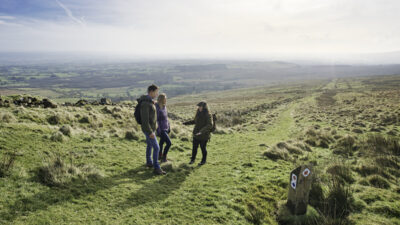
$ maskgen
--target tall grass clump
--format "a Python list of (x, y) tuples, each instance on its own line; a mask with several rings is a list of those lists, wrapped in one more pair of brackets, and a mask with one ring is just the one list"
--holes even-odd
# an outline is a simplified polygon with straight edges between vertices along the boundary
[(344, 164), (338, 164), (336, 163), (327, 168), (328, 174), (323, 177), (315, 177), (310, 191), (309, 200), (310, 205), (314, 207), (320, 213), (320, 218), (316, 224), (335, 224), (333, 225), (349, 224), (348, 215), (352, 212), (356, 210), (356, 203), (353, 195), (354, 191), (346, 180), (354, 181), (349, 175), (351, 172), (348, 166)]
[(0, 116), (0, 120), (5, 123), (10, 123), (15, 121), (16, 119), (13, 114), (12, 114), (8, 112), (3, 112), (5, 113), (1, 113)]
[(71, 126), (67, 125), (63, 125), (65, 126), (62, 126), (59, 130), (63, 135), (71, 137), (72, 135), (72, 130)]
[(7, 152), (3, 152), (0, 159), (0, 177), (4, 177), (9, 176), (14, 166), (17, 155), (16, 152), (15, 152), (5, 151)]
[(126, 131), (125, 135), (125, 139), (130, 140), (139, 140), (139, 136), (137, 132), (134, 130), (130, 130), (132, 131)]
[(285, 148), (281, 148), (274, 146), (273, 147), (268, 149), (268, 150), (263, 153), (263, 156), (268, 158), (274, 161), (281, 160), (286, 160), (284, 161), (291, 160), (291, 158), (287, 149)]
[(329, 132), (325, 131), (316, 130), (315, 128), (310, 128), (305, 131), (304, 136), (305, 141), (304, 142), (311, 146), (315, 147), (328, 148), (331, 143), (334, 142), (334, 138), (332, 136)]
[(338, 140), (336, 144), (333, 148), (333, 153), (348, 156), (352, 156), (354, 152), (358, 149), (358, 147), (356, 143), (356, 139), (352, 136), (350, 135), (346, 135)]
[(39, 181), (44, 184), (48, 186), (63, 186), (67, 185), (72, 182), (80, 180), (81, 181), (86, 181), (90, 179), (99, 179), (103, 177), (103, 174), (97, 169), (93, 167), (88, 165), (82, 164), (78, 166), (73, 164), (71, 159), (70, 163), (65, 162), (60, 155), (55, 155), (48, 158), (46, 162), (40, 167), (36, 170), (36, 174)]
[(353, 177), (350, 167), (342, 163), (335, 163), (328, 167), (326, 171), (326, 172), (336, 177), (337, 181), (349, 183), (354, 183), (355, 179)]
[(50, 140), (54, 142), (64, 142), (65, 139), (64, 138), (63, 132), (62, 134), (60, 131), (56, 131), (58, 132), (55, 132), (51, 135)]
[(52, 115), (47, 118), (47, 122), (52, 125), (62, 124), (60, 123), (62, 123), (62, 119), (60, 115), (56, 114), (55, 114), (53, 115)]
[(386, 137), (380, 134), (372, 134), (367, 137), (364, 144), (363, 148), (365, 152), (375, 155), (389, 155), (400, 156), (400, 145), (399, 138), (393, 137)]

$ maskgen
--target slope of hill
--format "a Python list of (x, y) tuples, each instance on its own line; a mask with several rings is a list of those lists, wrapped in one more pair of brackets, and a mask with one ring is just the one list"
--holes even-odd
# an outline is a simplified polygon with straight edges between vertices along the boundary
[[(109, 105), (94, 105), (81, 102), (80, 106), (62, 105), (47, 108), (39, 107), (17, 106), (12, 102), (22, 96), (2, 96), (0, 102), (0, 224), (299, 224), (388, 224), (400, 224), (400, 188), (398, 179), (400, 164), (400, 146), (398, 137), (400, 130), (400, 75), (363, 78), (343, 78), (248, 89), (242, 89), (181, 96), (169, 99), (169, 109), (172, 127), (171, 135), (173, 144), (169, 154), (170, 162), (161, 165), (169, 173), (165, 176), (156, 176), (145, 165), (145, 145), (143, 136), (133, 117), (134, 104), (128, 101)], [(182, 122), (194, 116), (195, 102), (205, 98), (209, 103), (212, 111), (218, 113), (218, 129), (212, 137), (208, 148), (209, 154), (208, 163), (202, 167), (188, 165), (191, 149), (191, 127), (183, 126)], [(314, 165), (315, 179), (310, 195), (309, 212), (306, 217), (295, 217), (285, 214), (283, 203), (286, 199), (289, 186), (289, 172), (297, 166), (305, 163)]]

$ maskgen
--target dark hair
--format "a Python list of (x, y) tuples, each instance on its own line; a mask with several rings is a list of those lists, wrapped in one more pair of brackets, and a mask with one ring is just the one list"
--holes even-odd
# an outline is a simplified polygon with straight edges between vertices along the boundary
[(149, 93), (153, 91), (155, 91), (159, 89), (159, 87), (154, 84), (150, 85), (147, 89), (148, 94)]
[(201, 112), (198, 110), (196, 110), (196, 116), (200, 115), (200, 113), (205, 115), (210, 114), (210, 111), (208, 105), (205, 101), (203, 101), (199, 103), (198, 102), (197, 106), (202, 106), (203, 108), (202, 112)]

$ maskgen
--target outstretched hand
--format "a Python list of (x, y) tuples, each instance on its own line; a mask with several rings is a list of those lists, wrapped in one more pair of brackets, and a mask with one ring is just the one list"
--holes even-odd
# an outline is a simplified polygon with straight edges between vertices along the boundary
[(195, 124), (195, 121), (193, 120), (189, 121), (188, 121), (181, 123), (184, 125), (191, 125)]

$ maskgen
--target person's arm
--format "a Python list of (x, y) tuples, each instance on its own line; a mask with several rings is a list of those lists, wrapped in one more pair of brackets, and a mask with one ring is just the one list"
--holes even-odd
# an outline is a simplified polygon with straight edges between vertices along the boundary
[(149, 121), (149, 108), (148, 104), (143, 104), (142, 102), (143, 105), (141, 107), (141, 115), (142, 129), (145, 133), (149, 135), (153, 132), (150, 126)]
[(158, 105), (156, 107), (157, 117), (157, 121), (159, 125), (161, 121), (161, 117), (160, 114), (161, 116), (161, 111)]
[(191, 120), (189, 121), (183, 122), (183, 125), (191, 125), (195, 124), (195, 120)]
[(200, 129), (199, 133), (201, 134), (206, 133), (211, 131), (213, 125), (212, 124), (212, 119), (211, 114), (208, 114), (207, 117), (207, 121), (205, 126), (204, 127)]

